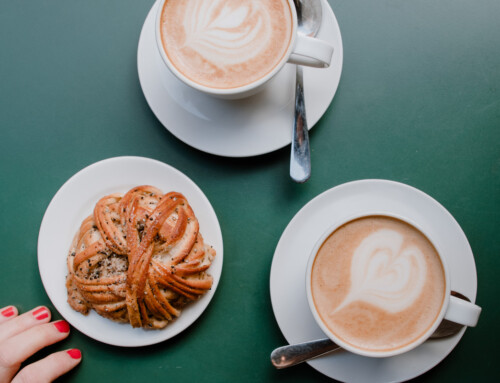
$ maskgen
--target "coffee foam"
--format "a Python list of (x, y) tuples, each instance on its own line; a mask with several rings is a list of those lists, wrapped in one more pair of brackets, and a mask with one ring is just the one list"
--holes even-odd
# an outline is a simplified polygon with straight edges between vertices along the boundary
[(423, 234), (411, 226), (397, 219), (379, 216), (371, 216), (352, 221), (337, 229), (322, 245), (313, 264), (311, 279), (311, 287), (314, 303), (321, 318), (332, 333), (342, 340), (358, 348), (371, 351), (388, 351), (402, 347), (419, 338), (434, 322), (443, 304), (445, 288), (444, 270), (436, 250)]
[(342, 302), (332, 313), (340, 310), (354, 301), (364, 301), (388, 312), (395, 313), (402, 311), (412, 305), (421, 293), (425, 283), (427, 272), (424, 253), (415, 245), (403, 248), (404, 237), (396, 231), (387, 229), (381, 229), (367, 236), (356, 249), (352, 258), (351, 267), (351, 287), (347, 296)]
[(269, 1), (263, 0), (192, 0), (174, 1), (170, 0), (165, 2), (161, 18), (161, 32), (164, 49), (170, 60), (179, 71), (196, 83), (215, 88), (232, 88), (246, 85), (263, 77), (279, 63), (285, 54), (291, 41), (292, 19), (288, 2), (284, 0)]

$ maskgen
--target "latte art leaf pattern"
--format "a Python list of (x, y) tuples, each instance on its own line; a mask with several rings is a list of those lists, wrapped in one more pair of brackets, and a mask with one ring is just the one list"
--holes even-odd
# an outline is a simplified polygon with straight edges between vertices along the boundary
[(334, 309), (331, 314), (337, 312), (351, 303), (361, 301), (372, 304), (383, 310), (392, 313), (396, 313), (404, 310), (412, 305), (422, 292), (426, 280), (427, 270), (424, 254), (416, 245), (403, 246), (403, 236), (394, 230), (386, 229), (380, 229), (364, 239), (354, 252), (351, 265), (351, 289), (341, 304)]
[(170, 64), (187, 80), (199, 85), (217, 89), (231, 89), (248, 85), (263, 78), (281, 65), (290, 47), (293, 36), (294, 25), (290, 5), (286, 0), (166, 0), (163, 7), (159, 25), (163, 48)]
[(186, 0), (186, 11), (183, 23), (185, 35), (184, 47), (191, 49), (216, 66), (237, 64), (244, 63), (262, 53), (266, 47), (267, 39), (271, 34), (271, 23), (268, 13), (262, 10), (259, 2), (248, 2), (241, 4), (218, 0), (206, 1)]

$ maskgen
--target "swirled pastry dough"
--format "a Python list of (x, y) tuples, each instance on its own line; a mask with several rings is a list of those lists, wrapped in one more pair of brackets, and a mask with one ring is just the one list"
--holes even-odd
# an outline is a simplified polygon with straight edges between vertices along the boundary
[(67, 259), (68, 272), (66, 284), (70, 307), (85, 315), (92, 309), (102, 316), (118, 322), (128, 322), (134, 327), (160, 329), (179, 316), (182, 308), (188, 303), (196, 300), (212, 287), (212, 277), (206, 272), (215, 256), (215, 250), (205, 243), (199, 231), (199, 222), (183, 194), (172, 192), (164, 194), (157, 188), (150, 186), (138, 186), (124, 194), (112, 194), (101, 198), (95, 206), (93, 214), (84, 220), (72, 243)]

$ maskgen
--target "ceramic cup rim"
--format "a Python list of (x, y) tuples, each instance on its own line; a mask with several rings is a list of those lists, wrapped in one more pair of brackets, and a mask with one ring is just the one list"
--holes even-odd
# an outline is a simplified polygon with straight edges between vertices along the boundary
[[(308, 304), (315, 321), (324, 333), (335, 343), (345, 349), (351, 352), (362, 356), (379, 358), (382, 357), (389, 357), (405, 353), (417, 347), (423, 343), (432, 335), (443, 319), (446, 313), (449, 303), (451, 290), (448, 267), (442, 252), (431, 235), (413, 220), (404, 215), (398, 214), (392, 212), (376, 210), (368, 210), (361, 213), (354, 214), (347, 217), (330, 226), (327, 230), (323, 232), (316, 242), (310, 253), (306, 270), (306, 292)], [(345, 342), (332, 333), (322, 320), (315, 306), (311, 289), (311, 271), (319, 249), (328, 237), (341, 226), (357, 219), (363, 218), (372, 216), (382, 216), (397, 219), (408, 224), (423, 234), (430, 242), (434, 247), (440, 259), (443, 269), (445, 280), (445, 287), (444, 298), (438, 315), (428, 330), (411, 343), (397, 349), (381, 351), (372, 351), (359, 348)]]
[(155, 34), (156, 44), (163, 62), (176, 78), (182, 81), (183, 83), (196, 90), (210, 95), (226, 97), (249, 94), (261, 87), (273, 78), (282, 69), (289, 59), (296, 43), (297, 35), (297, 27), (298, 23), (296, 10), (292, 0), (286, 0), (290, 9), (292, 22), (292, 28), (290, 42), (285, 53), (281, 59), (269, 73), (255, 81), (245, 85), (233, 88), (214, 88), (199, 84), (182, 74), (170, 60), (164, 49), (161, 33), (161, 17), (165, 4), (167, 0), (160, 0), (156, 15)]

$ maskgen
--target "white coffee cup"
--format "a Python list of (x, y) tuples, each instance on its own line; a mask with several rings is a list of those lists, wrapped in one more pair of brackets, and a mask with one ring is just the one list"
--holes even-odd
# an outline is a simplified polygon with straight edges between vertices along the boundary
[(334, 48), (331, 44), (319, 39), (305, 36), (297, 33), (297, 26), (298, 26), (296, 9), (292, 0), (287, 0), (292, 14), (292, 30), (291, 39), (287, 51), (279, 63), (269, 72), (264, 76), (255, 81), (241, 87), (220, 89), (221, 88), (213, 88), (197, 83), (189, 78), (179, 71), (169, 58), (165, 51), (162, 40), (161, 25), (161, 18), (165, 2), (170, 0), (160, 0), (156, 17), (156, 25), (155, 30), (157, 46), (161, 57), (164, 63), (174, 76), (190, 87), (196, 90), (215, 97), (227, 99), (237, 99), (250, 96), (262, 90), (269, 81), (276, 76), (286, 63), (290, 63), (319, 68), (325, 68), (330, 65)]
[[(311, 251), (306, 271), (306, 292), (309, 305), (312, 314), (317, 324), (328, 337), (339, 346), (349, 351), (363, 356), (372, 357), (388, 357), (404, 353), (410, 351), (424, 342), (431, 336), (444, 319), (460, 324), (473, 327), (477, 324), (481, 311), (480, 307), (474, 304), (451, 295), (449, 271), (447, 264), (442, 252), (437, 246), (431, 235), (423, 230), (420, 226), (408, 218), (393, 213), (374, 211), (369, 211), (349, 217), (331, 227), (322, 234)], [(444, 292), (444, 299), (439, 313), (428, 329), (416, 339), (404, 346), (395, 349), (384, 351), (367, 350), (353, 345), (344, 341), (331, 331), (322, 319), (314, 302), (311, 284), (312, 280), (311, 276), (314, 262), (321, 247), (328, 238), (342, 226), (358, 219), (376, 216), (392, 218), (408, 224), (421, 233), (432, 245), (436, 251), (442, 265), (444, 276), (445, 285)]]

